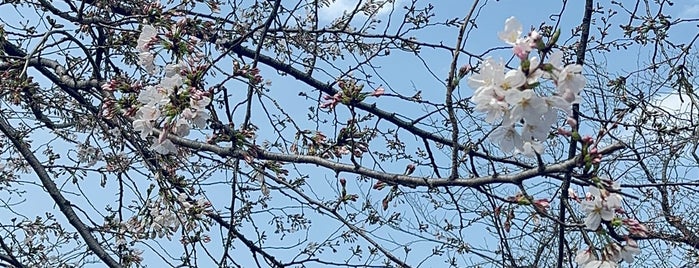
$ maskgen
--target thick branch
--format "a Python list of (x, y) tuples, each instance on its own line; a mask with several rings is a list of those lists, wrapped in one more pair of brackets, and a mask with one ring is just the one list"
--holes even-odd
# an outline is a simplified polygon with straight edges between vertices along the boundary
[[(582, 30), (580, 39), (578, 43), (577, 58), (576, 63), (581, 65), (583, 64), (587, 46), (593, 8), (593, 0), (586, 0), (584, 14), (581, 26)], [(566, 214), (566, 203), (568, 200), (568, 190), (573, 171), (573, 167), (569, 167), (566, 172), (564, 180), (561, 186), (561, 191), (559, 213), (558, 217), (560, 222), (565, 222)], [(565, 247), (565, 229), (562, 225), (559, 229), (558, 238), (558, 250), (557, 267), (562, 268), (563, 264)], [(577, 150), (577, 141), (571, 138), (568, 151), (568, 159), (572, 159), (575, 157)], [(579, 119), (579, 104), (575, 103), (572, 108), (572, 118), (577, 122)], [(574, 124), (572, 128), (573, 132), (577, 133), (578, 131), (579, 121), (578, 124)]]
[[(543, 168), (537, 167), (505, 175), (497, 175), (474, 178), (458, 178), (454, 180), (447, 178), (430, 178), (409, 176), (378, 171), (351, 164), (346, 164), (333, 161), (315, 156), (288, 154), (269, 152), (258, 148), (250, 150), (255, 150), (256, 159), (269, 160), (305, 164), (313, 164), (327, 168), (337, 172), (348, 172), (378, 179), (390, 184), (397, 184), (412, 187), (437, 187), (452, 186), (475, 187), (495, 183), (518, 184), (525, 180), (539, 176), (555, 173), (564, 172), (576, 166), (579, 162), (579, 156), (573, 158), (562, 162), (548, 165)], [(251, 156), (250, 152), (241, 149), (231, 148), (226, 148), (215, 145), (204, 143), (183, 138), (173, 135), (168, 135), (169, 139), (178, 145), (199, 151), (206, 151), (211, 152), (223, 157), (243, 158)], [(617, 143), (598, 150), (602, 154), (610, 154), (620, 149), (624, 148), (624, 145)]]
[(22, 136), (17, 130), (12, 127), (4, 116), (0, 116), (0, 129), (6, 137), (10, 139), (14, 146), (32, 168), (39, 178), (42, 184), (51, 197), (72, 226), (76, 229), (85, 242), (89, 249), (109, 267), (121, 267), (121, 265), (116, 261), (105, 251), (97, 240), (90, 233), (87, 226), (82, 222), (73, 209), (69, 201), (63, 197), (58, 188), (44, 168), (39, 160), (35, 156), (27, 144), (22, 140)]

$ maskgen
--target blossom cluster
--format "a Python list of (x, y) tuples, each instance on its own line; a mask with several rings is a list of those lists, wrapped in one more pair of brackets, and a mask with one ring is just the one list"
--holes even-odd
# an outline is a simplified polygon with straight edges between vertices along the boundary
[[(496, 142), (504, 153), (515, 151), (532, 156), (543, 151), (542, 142), (547, 139), (552, 125), (556, 122), (559, 110), (571, 116), (572, 105), (579, 102), (579, 94), (585, 85), (585, 78), (582, 74), (582, 66), (575, 64), (563, 65), (563, 52), (555, 51), (549, 57), (549, 62), (545, 63), (538, 57), (529, 57), (530, 51), (539, 50), (542, 58), (547, 56), (544, 51), (548, 51), (558, 36), (554, 35), (548, 46), (543, 43), (541, 36), (536, 30), (521, 38), (522, 26), (513, 16), (506, 20), (505, 30), (499, 33), (500, 39), (513, 46), (513, 52), (521, 61), (520, 68), (505, 71), (505, 64), (500, 60), (488, 58), (481, 62), (480, 70), (468, 79), (468, 85), (475, 89), (472, 101), (476, 104), (475, 110), (486, 114), (486, 120), (489, 124), (502, 119), (500, 126), (490, 135), (490, 140)], [(555, 92), (547, 96), (536, 90), (543, 80), (551, 80), (556, 88)]]
[(105, 223), (105, 228), (112, 226), (117, 229), (116, 236), (116, 244), (120, 246), (124, 246), (128, 243), (126, 238), (130, 236), (133, 240), (161, 238), (165, 237), (169, 239), (181, 228), (183, 233), (194, 232), (198, 232), (196, 221), (202, 219), (205, 214), (210, 213), (211, 203), (206, 198), (192, 199), (183, 193), (181, 193), (175, 198), (166, 198), (162, 195), (154, 201), (148, 200), (146, 204), (147, 212), (133, 217), (126, 221), (118, 222), (113, 221)]
[(349, 77), (351, 78), (346, 79), (342, 79), (338, 80), (338, 85), (340, 88), (340, 90), (332, 96), (328, 95), (324, 95), (323, 98), (325, 101), (320, 106), (321, 109), (333, 110), (337, 105), (341, 103), (346, 105), (350, 105), (359, 102), (363, 101), (367, 96), (379, 97), (385, 94), (385, 89), (380, 86), (370, 93), (362, 92), (364, 85), (362, 84), (358, 84), (356, 79)]
[(578, 265), (583, 268), (602, 268), (600, 267), (613, 268), (618, 267), (618, 263), (622, 261), (622, 260), (628, 263), (632, 263), (634, 259), (634, 256), (640, 254), (640, 249), (635, 240), (629, 238), (623, 246), (615, 242), (612, 242), (606, 245), (602, 250), (601, 259), (598, 259), (595, 255), (592, 248), (589, 248), (578, 251), (575, 260)]
[(153, 74), (155, 72), (154, 55), (150, 50), (152, 46), (157, 40), (157, 32), (156, 28), (150, 25), (144, 25), (137, 41), (137, 47), (139, 54), (139, 65), (144, 67), (144, 68), (149, 74)]
[(103, 159), (101, 152), (98, 148), (92, 146), (88, 143), (81, 143), (77, 145), (77, 158), (78, 162), (86, 164), (86, 167), (91, 167), (95, 165), (99, 161)]
[[(145, 138), (152, 134), (156, 127), (162, 127), (160, 134), (152, 149), (161, 154), (177, 153), (177, 149), (173, 143), (167, 139), (167, 134), (173, 134), (181, 137), (188, 136), (192, 125), (198, 128), (204, 128), (210, 116), (206, 108), (210, 104), (211, 100), (207, 93), (188, 84), (189, 76), (183, 78), (182, 74), (195, 73), (199, 71), (195, 68), (188, 70), (187, 64), (180, 63), (166, 65), (164, 69), (164, 76), (158, 85), (152, 86), (147, 86), (139, 92), (137, 99), (141, 106), (135, 114), (133, 124), (134, 130), (140, 133), (141, 137)], [(149, 50), (150, 40), (154, 40), (157, 33), (152, 26), (145, 25), (139, 37), (138, 46), (139, 50)], [(151, 66), (153, 60), (145, 53), (140, 53), (141, 62), (148, 71)], [(194, 57), (188, 62), (199, 62)]]
[[(623, 212), (622, 207), (622, 196), (617, 193), (620, 189), (619, 184), (612, 182), (608, 179), (604, 178), (594, 178), (595, 184), (589, 187), (584, 199), (580, 200), (573, 190), (569, 190), (569, 195), (579, 202), (586, 215), (584, 222), (586, 229), (594, 231), (598, 230), (603, 222), (608, 222), (615, 226), (624, 226), (631, 234), (636, 236), (645, 237), (648, 231), (645, 226), (633, 219), (626, 219), (620, 220), (618, 213)], [(594, 248), (590, 247), (579, 251), (575, 260), (582, 267), (617, 267), (617, 263), (623, 260), (628, 263), (632, 263), (635, 256), (640, 253), (640, 249), (636, 241), (626, 235), (624, 245), (621, 245), (615, 241), (606, 242), (599, 256), (595, 254)]]
[[(620, 194), (611, 192), (603, 188), (601, 189), (595, 186), (590, 186), (588, 191), (584, 200), (581, 201), (581, 205), (586, 215), (584, 222), (587, 229), (593, 231), (598, 229), (602, 220), (606, 221), (610, 221), (614, 218), (616, 210), (621, 210), (621, 206), (622, 198)], [(619, 184), (615, 183), (612, 187), (617, 191), (619, 188)]]
[[(508, 70), (502, 60), (487, 58), (482, 61), (478, 72), (468, 78), (468, 85), (476, 90), (471, 100), (475, 103), (475, 110), (486, 114), (486, 122), (500, 124), (488, 137), (504, 152), (509, 153), (513, 151), (531, 156), (539, 154), (543, 151), (543, 143), (548, 137), (558, 118), (559, 112), (569, 116), (566, 122), (572, 126), (578, 123), (571, 117), (573, 105), (580, 102), (579, 94), (585, 86), (586, 80), (582, 73), (582, 66), (577, 64), (564, 65), (562, 51), (552, 51), (560, 32), (555, 32), (547, 44), (543, 42), (541, 34), (534, 30), (522, 37), (522, 25), (512, 16), (506, 21), (504, 30), (498, 35), (501, 40), (512, 46), (512, 52), (521, 63), (518, 68)], [(639, 244), (631, 237), (645, 237), (648, 231), (645, 226), (633, 219), (623, 219), (622, 197), (619, 193), (619, 184), (612, 181), (594, 176), (587, 193), (583, 199), (578, 198), (574, 191), (569, 190), (570, 197), (579, 203), (585, 214), (584, 225), (587, 230), (593, 231), (601, 237), (601, 247), (596, 247), (591, 244), (585, 249), (579, 251), (574, 260), (582, 267), (617, 267), (619, 262), (624, 261), (631, 263), (640, 252)], [(576, 137), (583, 145), (582, 152), (585, 163), (585, 173), (596, 173), (602, 156), (597, 150), (591, 137)], [(611, 228), (625, 227), (629, 234), (621, 238), (611, 239), (610, 235), (602, 230), (603, 223)], [(549, 204), (545, 198), (533, 202), (535, 206), (545, 211)], [(538, 86), (549, 80), (555, 87), (552, 93)], [(520, 196), (511, 200), (528, 204), (534, 200)], [(571, 132), (559, 129), (559, 133), (571, 136)], [(534, 49), (538, 51), (539, 57), (529, 55)]]

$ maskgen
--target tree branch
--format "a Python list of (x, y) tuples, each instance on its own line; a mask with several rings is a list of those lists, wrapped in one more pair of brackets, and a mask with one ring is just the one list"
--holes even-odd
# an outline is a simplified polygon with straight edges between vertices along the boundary
[[(577, 58), (576, 63), (582, 65), (584, 64), (584, 59), (589, 36), (589, 32), (591, 23), (591, 19), (593, 8), (593, 0), (586, 0), (584, 14), (582, 21), (582, 31), (577, 52)], [(566, 216), (566, 203), (568, 200), (568, 190), (574, 167), (570, 166), (566, 172), (561, 188), (560, 204), (558, 217), (560, 222), (565, 222)], [(562, 268), (565, 252), (565, 229), (562, 225), (559, 229), (558, 238), (558, 250), (557, 267)], [(572, 130), (573, 133), (577, 133), (579, 129), (579, 104), (575, 103), (572, 108), (573, 113), (572, 118), (577, 123), (573, 125)], [(572, 159), (575, 157), (577, 150), (577, 140), (571, 138), (568, 150), (568, 159)]]
[(0, 116), (0, 130), (10, 139), (14, 146), (32, 168), (39, 178), (42, 184), (51, 197), (72, 226), (76, 229), (85, 242), (89, 249), (109, 267), (116, 268), (122, 267), (119, 263), (112, 258), (102, 247), (98, 241), (91, 234), (88, 228), (80, 219), (72, 208), (70, 202), (62, 196), (57, 186), (43, 167), (40, 161), (35, 157), (28, 144), (23, 141), (23, 137), (17, 130), (13, 128), (4, 116)]

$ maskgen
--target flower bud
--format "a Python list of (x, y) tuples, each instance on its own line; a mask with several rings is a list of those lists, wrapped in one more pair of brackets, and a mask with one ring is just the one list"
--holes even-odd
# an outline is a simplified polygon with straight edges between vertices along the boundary
[(462, 78), (469, 72), (470, 72), (472, 67), (469, 65), (463, 65), (459, 70), (458, 74), (460, 78)]
[(385, 188), (386, 184), (385, 182), (379, 181), (374, 184), (373, 189), (378, 190), (383, 190), (381, 189)]
[(415, 165), (411, 163), (407, 165), (406, 170), (404, 175), (409, 175), (413, 173), (415, 169)]
[(562, 128), (558, 128), (557, 130), (558, 134), (569, 137), (572, 135), (572, 132)]
[(374, 92), (370, 95), (377, 97), (378, 97), (384, 94), (385, 90), (383, 87), (378, 87), (378, 88), (374, 90)]
[(549, 40), (548, 47), (552, 47), (558, 40), (560, 36), (561, 32), (560, 28), (559, 30), (558, 28), (554, 33), (551, 39)]

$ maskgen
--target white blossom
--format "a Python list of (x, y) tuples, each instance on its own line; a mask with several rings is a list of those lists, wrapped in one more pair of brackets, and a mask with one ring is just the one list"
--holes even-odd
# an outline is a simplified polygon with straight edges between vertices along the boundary
[(145, 138), (152, 133), (153, 127), (154, 127), (153, 122), (155, 120), (160, 116), (160, 110), (152, 106), (145, 106), (141, 107), (137, 113), (136, 118), (133, 123), (134, 130), (141, 133), (141, 138)]
[(98, 149), (86, 143), (82, 143), (77, 146), (78, 148), (77, 152), (78, 162), (86, 164), (86, 167), (90, 167), (96, 165), (97, 161), (102, 159), (102, 155)]
[(148, 45), (157, 34), (157, 31), (153, 26), (149, 25), (143, 25), (142, 31), (141, 32), (137, 41), (137, 47), (141, 52), (148, 51), (149, 51), (149, 49)]
[(501, 32), (498, 33), (498, 37), (503, 41), (508, 44), (515, 45), (517, 41), (520, 37), (522, 33), (522, 25), (513, 15), (506, 20), (505, 25), (505, 29)]
[(586, 264), (594, 260), (596, 260), (595, 256), (593, 255), (590, 248), (587, 249), (579, 250), (575, 258), (576, 263), (581, 266)]
[(160, 154), (166, 155), (172, 153), (177, 153), (177, 147), (168, 139), (166, 139), (159, 143), (157, 141), (151, 148), (151, 149)]
[(493, 86), (487, 87), (481, 87), (477, 94), (473, 97), (472, 101), (476, 104), (475, 110), (481, 112), (486, 113), (486, 122), (493, 123), (497, 119), (501, 118), (509, 108), (509, 106), (504, 100), (504, 96), (499, 96), (497, 92), (497, 88)]
[(526, 156), (534, 156), (537, 154), (541, 154), (543, 151), (543, 146), (539, 141), (535, 141), (531, 140), (529, 141), (525, 141), (523, 144), (523, 148), (521, 151), (522, 154)]
[[(182, 116), (181, 116), (175, 121), (174, 134), (181, 137), (184, 137), (190, 134), (190, 128), (189, 124), (186, 119)], [(184, 110), (188, 110), (190, 109), (186, 109)]]
[(640, 254), (640, 249), (636, 241), (632, 239), (627, 239), (626, 244), (622, 248), (619, 254), (620, 259), (623, 260), (628, 263), (633, 263), (634, 259), (636, 255)]
[(564, 67), (560, 72), (557, 78), (557, 88), (559, 89), (559, 93), (561, 93), (566, 100), (572, 103), (576, 103), (580, 100), (569, 100), (569, 98), (566, 98), (566, 93), (570, 93), (577, 96), (577, 95), (584, 87), (586, 83), (586, 79), (582, 74), (582, 65), (572, 64)]
[(548, 123), (541, 120), (532, 121), (528, 120), (523, 126), (521, 135), (524, 140), (529, 141), (537, 140), (540, 141), (546, 140), (549, 134), (550, 128), (550, 124), (545, 124)]
[(147, 51), (143, 51), (139, 53), (138, 57), (139, 59), (138, 64), (144, 68), (149, 74), (154, 74), (155, 72), (154, 56), (151, 52)]
[(587, 230), (597, 230), (602, 220), (610, 221), (615, 217), (614, 208), (607, 205), (599, 189), (594, 186), (590, 186), (589, 191), (590, 197), (587, 199), (581, 202), (582, 207), (586, 214), (585, 223)]
[(497, 62), (493, 59), (489, 57), (482, 62), (481, 67), (478, 73), (469, 77), (468, 81), (468, 85), (473, 89), (477, 89), (484, 86), (500, 86), (504, 79), (504, 65), (501, 61)]
[(515, 129), (513, 125), (502, 125), (493, 131), (490, 137), (491, 140), (498, 143), (502, 151), (507, 153), (511, 152), (516, 149), (519, 151), (523, 151), (524, 142), (521, 136)]
[(543, 99), (536, 94), (533, 90), (529, 89), (523, 91), (515, 90), (509, 91), (505, 96), (505, 101), (512, 106), (512, 110), (510, 114), (511, 122), (515, 123), (523, 118), (528, 121), (534, 121), (539, 119), (548, 109)]
[(140, 92), (138, 97), (138, 101), (146, 105), (154, 106), (155, 105), (164, 105), (169, 102), (169, 98), (167, 94), (163, 90), (158, 88), (154, 86), (148, 86)]
[(168, 94), (172, 92), (174, 88), (176, 88), (182, 85), (183, 85), (183, 81), (182, 77), (178, 74), (175, 74), (171, 76), (166, 76), (162, 78), (160, 83), (159, 86), (165, 89), (166, 89)]
[(514, 89), (520, 87), (526, 83), (527, 79), (525, 75), (522, 71), (518, 69), (514, 69), (507, 72), (504, 76), (503, 82), (500, 86), (503, 90)]

